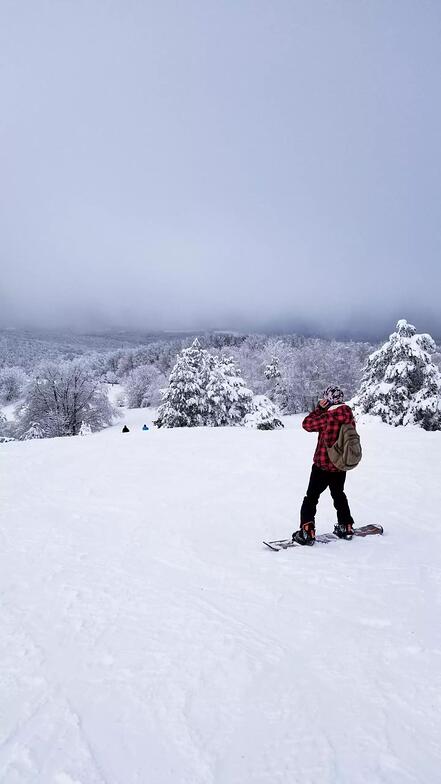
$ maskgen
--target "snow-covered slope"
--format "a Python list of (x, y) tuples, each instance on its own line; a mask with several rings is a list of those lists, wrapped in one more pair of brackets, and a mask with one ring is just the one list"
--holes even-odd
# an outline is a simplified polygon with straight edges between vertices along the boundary
[[(130, 434), (121, 435), (121, 425), (86, 438), (58, 439), (0, 445), (0, 579), (1, 601), (0, 650), (0, 782), (9, 784), (436, 784), (441, 771), (441, 556), (440, 488), (441, 434), (368, 423), (361, 427), (365, 455), (362, 465), (348, 477), (347, 488), (357, 522), (383, 522), (386, 536), (272, 553), (261, 545), (262, 538), (288, 536), (295, 526), (309, 472), (315, 438), (300, 429), (298, 417), (290, 418), (284, 431), (264, 432), (246, 429), (140, 430), (148, 415), (146, 410), (127, 412)], [(330, 498), (322, 498), (317, 529), (330, 531), (334, 516)]]

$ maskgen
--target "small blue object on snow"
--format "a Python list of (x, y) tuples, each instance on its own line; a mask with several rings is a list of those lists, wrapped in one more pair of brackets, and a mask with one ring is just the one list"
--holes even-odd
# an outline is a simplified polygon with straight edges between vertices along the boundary
[(147, 425), (145, 424), (144, 423), (142, 430), (144, 431), (148, 431), (149, 429)]

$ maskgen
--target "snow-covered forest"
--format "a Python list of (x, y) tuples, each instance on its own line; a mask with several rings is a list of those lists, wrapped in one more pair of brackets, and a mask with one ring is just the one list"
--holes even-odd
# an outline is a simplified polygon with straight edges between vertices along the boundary
[[(121, 346), (115, 349), (115, 335), (104, 336), (32, 335), (4, 331), (0, 338), (0, 404), (7, 407), (7, 413), (15, 412), (20, 423), (18, 433), (21, 438), (38, 416), (37, 396), (41, 397), (41, 379), (58, 372), (65, 379), (76, 375), (92, 394), (97, 395), (102, 385), (119, 386), (115, 401), (117, 406), (140, 407), (157, 407), (161, 402), (161, 390), (165, 388), (180, 352), (194, 343), (195, 335), (147, 336), (120, 336)], [(255, 334), (250, 335), (211, 333), (197, 336), (200, 345), (209, 354), (223, 362), (232, 361), (241, 373), (245, 386), (257, 396), (267, 396), (286, 414), (301, 412), (309, 407), (329, 380), (337, 376), (349, 395), (356, 391), (363, 365), (373, 346), (367, 342), (341, 341), (291, 335), (271, 336)], [(44, 429), (47, 435), (60, 434), (60, 426), (51, 424)], [(81, 424), (81, 417), (78, 413), (75, 426), (67, 426), (66, 433), (76, 433)], [(98, 420), (105, 424), (108, 412), (102, 412), (92, 427), (98, 427)]]
[[(415, 336), (410, 343), (403, 327), (392, 349), (386, 341), (382, 348), (366, 342), (337, 340), (295, 335), (277, 335), (213, 333), (198, 334), (196, 340), (205, 364), (205, 380), (198, 379), (197, 384), (206, 386), (206, 400), (201, 406), (201, 418), (164, 416), (165, 391), (171, 378), (184, 378), (180, 356), (187, 356), (196, 335), (60, 335), (52, 333), (37, 334), (3, 331), (0, 338), (0, 436), (4, 438), (29, 438), (79, 434), (82, 425), (98, 430), (114, 421), (120, 408), (161, 408), (157, 423), (192, 424), (235, 424), (271, 403), (274, 407), (272, 418), (306, 411), (314, 406), (323, 388), (331, 382), (337, 383), (345, 390), (346, 400), (356, 395), (358, 410), (379, 415), (388, 423), (397, 424), (415, 421), (428, 429), (437, 428), (436, 415), (430, 419), (427, 400), (430, 396), (437, 411), (437, 374), (441, 365), (441, 352), (429, 336)], [(405, 412), (397, 367), (406, 357), (411, 343), (418, 351), (417, 366), (429, 368), (427, 378), (431, 391), (425, 390), (417, 378), (419, 371), (410, 373), (404, 396), (413, 395), (412, 399), (420, 413)], [(225, 414), (232, 407), (219, 396), (222, 386), (224, 398), (228, 375), (231, 395), (241, 395), (249, 402), (240, 404), (235, 413)], [(426, 401), (426, 413), (421, 414), (422, 399)], [(384, 373), (393, 374), (394, 382), (388, 377), (383, 378)], [(109, 401), (108, 391), (113, 388), (115, 392)], [(393, 400), (390, 407), (387, 400), (392, 394)], [(393, 358), (393, 369), (386, 369)]]

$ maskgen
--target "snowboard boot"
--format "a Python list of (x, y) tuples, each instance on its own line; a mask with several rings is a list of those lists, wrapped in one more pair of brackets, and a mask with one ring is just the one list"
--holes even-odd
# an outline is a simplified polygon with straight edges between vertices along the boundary
[(337, 523), (334, 528), (334, 534), (338, 537), (342, 539), (351, 540), (353, 535), (353, 527), (352, 523)]
[(294, 532), (292, 536), (292, 541), (298, 544), (312, 546), (315, 542), (315, 522), (310, 522), (308, 523), (303, 523), (298, 531)]

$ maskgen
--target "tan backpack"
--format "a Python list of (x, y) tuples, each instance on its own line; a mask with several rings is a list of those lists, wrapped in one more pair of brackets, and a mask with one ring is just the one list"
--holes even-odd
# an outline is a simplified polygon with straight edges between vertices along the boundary
[(354, 425), (349, 424), (342, 424), (336, 441), (332, 446), (327, 448), (329, 458), (335, 467), (341, 470), (346, 471), (351, 470), (358, 465), (362, 457), (362, 451), (360, 438)]

